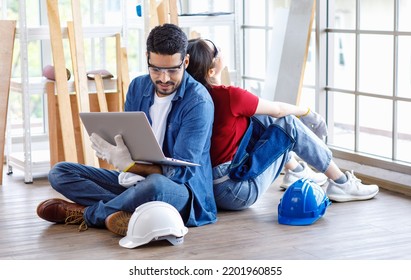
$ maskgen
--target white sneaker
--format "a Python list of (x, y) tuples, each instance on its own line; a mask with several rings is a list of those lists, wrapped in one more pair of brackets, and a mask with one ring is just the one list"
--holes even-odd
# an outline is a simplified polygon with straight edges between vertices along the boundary
[(373, 198), (379, 191), (379, 187), (376, 185), (368, 185), (362, 184), (360, 179), (356, 178), (353, 172), (346, 171), (345, 173), (348, 179), (346, 183), (342, 184), (338, 184), (329, 178), (326, 193), (330, 200), (341, 202), (354, 201), (363, 200), (367, 200)]
[(327, 176), (322, 173), (317, 173), (308, 167), (307, 163), (303, 162), (300, 162), (304, 169), (302, 171), (298, 172), (294, 172), (291, 170), (287, 169), (283, 178), (283, 181), (279, 188), (286, 189), (292, 184), (298, 180), (304, 178), (312, 180), (312, 181), (321, 186), (327, 182)]

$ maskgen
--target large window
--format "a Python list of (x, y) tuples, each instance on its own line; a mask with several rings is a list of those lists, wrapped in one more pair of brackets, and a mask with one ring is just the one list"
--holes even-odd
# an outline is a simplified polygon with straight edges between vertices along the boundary
[[(411, 21), (411, 1), (401, 0), (329, 0), (324, 2), (316, 2), (324, 8), (317, 9), (316, 22), (313, 26), (306, 66), (300, 104), (310, 106), (323, 114), (327, 119), (329, 127), (329, 136), (326, 143), (333, 149), (336, 156), (357, 162), (410, 174), (411, 158), (411, 126), (407, 123), (411, 116)], [(271, 42), (272, 33), (275, 29), (276, 19), (281, 13), (281, 9), (288, 9), (291, 1), (281, 0), (263, 0), (255, 1), (243, 0), (243, 23), (242, 30), (244, 50), (243, 56), (242, 85), (257, 95), (261, 95), (265, 85), (270, 54), (275, 42)], [(316, 28), (322, 29), (317, 33)]]
[[(276, 54), (273, 51), (277, 32), (285, 27), (277, 25), (283, 24), (286, 19), (290, 6), (290, 1), (286, 0), (259, 0), (257, 1), (243, 0), (242, 18), (243, 24), (241, 29), (243, 40), (242, 69), (242, 86), (258, 96), (264, 96), (264, 88), (267, 82), (271, 77), (270, 62)], [(305, 69), (303, 89), (300, 98), (300, 104), (316, 108), (315, 87), (316, 73), (315, 65), (316, 55), (315, 51), (316, 47), (315, 42), (315, 30), (314, 28), (311, 37)]]
[(411, 113), (411, 19), (408, 15), (411, 10), (411, 2), (399, 0), (390, 1), (382, 0), (328, 0), (328, 7), (327, 37), (328, 53), (327, 77), (328, 117), (333, 126), (333, 132), (327, 141), (330, 146), (352, 153), (364, 156), (361, 161), (371, 163), (367, 158), (371, 158), (376, 165), (387, 166), (383, 162), (399, 166), (408, 166), (411, 162), (411, 126), (407, 125)]

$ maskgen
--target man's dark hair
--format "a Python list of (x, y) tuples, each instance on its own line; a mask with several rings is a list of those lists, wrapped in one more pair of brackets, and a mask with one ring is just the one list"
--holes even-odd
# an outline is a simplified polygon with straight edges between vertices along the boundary
[(158, 26), (154, 27), (150, 32), (147, 39), (147, 53), (153, 52), (154, 53), (164, 55), (172, 55), (177, 53), (181, 53), (181, 58), (184, 58), (186, 54), (188, 42), (186, 34), (177, 26), (173, 24), (165, 24)]

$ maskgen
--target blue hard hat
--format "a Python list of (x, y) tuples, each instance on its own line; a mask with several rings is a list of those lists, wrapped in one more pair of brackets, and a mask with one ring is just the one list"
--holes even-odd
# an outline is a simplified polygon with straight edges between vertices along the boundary
[(278, 221), (280, 224), (291, 225), (311, 225), (324, 215), (327, 208), (331, 203), (324, 190), (319, 185), (308, 179), (300, 179), (288, 187), (280, 201), (278, 208)]

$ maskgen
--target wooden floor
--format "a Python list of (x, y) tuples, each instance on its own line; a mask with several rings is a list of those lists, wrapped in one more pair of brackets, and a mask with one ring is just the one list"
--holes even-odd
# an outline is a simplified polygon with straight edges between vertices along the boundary
[(84, 232), (77, 232), (77, 226), (55, 225), (40, 219), (36, 214), (36, 206), (44, 199), (61, 196), (52, 190), (45, 178), (34, 179), (33, 184), (24, 184), (22, 175), (14, 174), (9, 176), (5, 175), (0, 191), (0, 260), (30, 260), (34, 259), (49, 260), (92, 259), (96, 260), (109, 259), (149, 260), (153, 259), (192, 260), (244, 260), (248, 259), (297, 260), (407, 260), (411, 259), (411, 198), (382, 189), (375, 199), (361, 202), (334, 203), (328, 208), (325, 216), (313, 225), (300, 227), (280, 225), (277, 221), (277, 207), (283, 192), (278, 187), (280, 178), (271, 187), (262, 200), (249, 209), (241, 212), (220, 212), (218, 223), (197, 228), (190, 228), (182, 245), (174, 247), (165, 241), (152, 242), (147, 245), (133, 249), (125, 249), (118, 245), (119, 237), (104, 229), (91, 228)]

